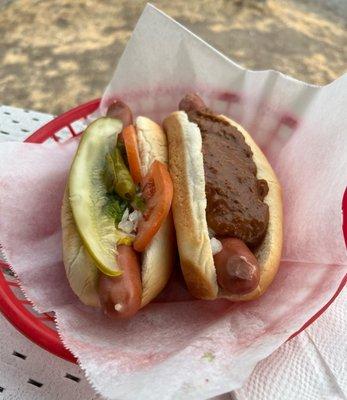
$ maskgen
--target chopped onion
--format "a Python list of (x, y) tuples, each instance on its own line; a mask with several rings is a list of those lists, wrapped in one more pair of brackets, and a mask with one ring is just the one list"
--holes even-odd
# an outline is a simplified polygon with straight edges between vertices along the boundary
[(129, 210), (130, 209), (126, 208), (122, 216), (121, 222), (124, 222), (128, 219), (129, 215)]
[(121, 312), (123, 309), (123, 305), (120, 303), (118, 303), (114, 305), (114, 309), (118, 312)]
[(130, 212), (129, 219), (132, 223), (133, 221), (134, 226), (134, 230), (136, 231), (138, 226), (138, 223), (141, 217), (142, 217), (142, 213), (138, 210), (134, 210), (131, 214)]
[(134, 212), (129, 213), (129, 209), (127, 208), (124, 212), (124, 213), (120, 222), (118, 225), (118, 228), (126, 233), (130, 234), (131, 233), (137, 230), (138, 222), (142, 214), (137, 210), (132, 211)]
[(218, 253), (222, 250), (222, 243), (217, 239), (213, 237), (210, 240), (210, 242), (212, 250), (212, 254), (214, 255)]
[(130, 212), (129, 219), (131, 221), (138, 221), (142, 214), (141, 213), (139, 210), (134, 210), (131, 214)]

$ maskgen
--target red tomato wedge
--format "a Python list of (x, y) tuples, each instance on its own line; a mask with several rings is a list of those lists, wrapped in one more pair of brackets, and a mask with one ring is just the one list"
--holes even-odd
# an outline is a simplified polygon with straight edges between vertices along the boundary
[(143, 190), (143, 196), (146, 201), (146, 211), (139, 223), (137, 235), (133, 244), (135, 251), (142, 252), (144, 251), (167, 217), (171, 207), (173, 192), (173, 186), (171, 177), (165, 164), (157, 160), (152, 163), (150, 170), (144, 179), (142, 184)]
[(141, 182), (142, 177), (141, 172), (141, 167), (137, 141), (137, 136), (135, 128), (132, 124), (123, 129), (122, 134), (125, 146), (130, 172), (134, 182), (137, 184)]

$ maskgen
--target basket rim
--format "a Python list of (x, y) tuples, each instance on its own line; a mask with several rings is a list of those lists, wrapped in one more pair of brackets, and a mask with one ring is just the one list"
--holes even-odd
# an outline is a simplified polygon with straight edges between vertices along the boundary
[[(19, 331), (30, 340), (47, 351), (57, 356), (73, 363), (77, 363), (77, 358), (65, 347), (60, 338), (57, 331), (44, 324), (44, 322), (31, 313), (24, 305), (14, 294), (4, 276), (3, 271), (0, 274), (0, 310), (7, 320)], [(53, 136), (56, 132), (65, 127), (68, 127), (73, 135), (75, 134), (70, 124), (81, 118), (85, 118), (96, 110), (100, 103), (100, 99), (97, 98), (75, 107), (57, 116), (30, 135), (24, 142), (35, 143), (42, 143)], [(294, 338), (320, 317), (334, 301), (347, 283), (347, 274), (345, 274), (332, 298), (319, 310), (299, 329), (290, 336), (287, 340)], [(343, 197), (343, 231), (346, 242), (347, 240), (347, 188)], [(4, 262), (0, 262), (0, 267), (6, 268), (9, 266)]]
[[(3, 268), (10, 268), (5, 262), (0, 261), (0, 311), (9, 322), (19, 331), (30, 340), (52, 354), (73, 363), (77, 363), (77, 359), (63, 344), (57, 331), (48, 326), (40, 319), (33, 314), (26, 308), (24, 303), (19, 300), (11, 289), (2, 271)], [(42, 143), (58, 131), (79, 119), (88, 116), (98, 108), (101, 99), (95, 99), (81, 105), (77, 106), (54, 118), (30, 135), (24, 142), (33, 143)]]

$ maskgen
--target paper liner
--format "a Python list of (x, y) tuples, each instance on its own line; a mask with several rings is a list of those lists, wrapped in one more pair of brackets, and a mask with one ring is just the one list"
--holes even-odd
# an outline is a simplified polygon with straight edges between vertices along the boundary
[(178, 101), (188, 91), (198, 91), (209, 106), (217, 112), (226, 114), (245, 126), (262, 148), (274, 167), (283, 188), (284, 204), (284, 251), (278, 275), (269, 289), (259, 300), (241, 304), (221, 300), (212, 302), (192, 300), (181, 281), (173, 278), (164, 294), (129, 321), (110, 321), (102, 313), (82, 305), (69, 288), (62, 263), (60, 208), (68, 171), (76, 146), (76, 140), (50, 146), (8, 143), (0, 145), (0, 242), (7, 258), (17, 274), (27, 295), (41, 312), (55, 310), (60, 335), (65, 345), (73, 352), (94, 388), (105, 397), (112, 399), (199, 399), (208, 398), (240, 387), (259, 360), (268, 356), (295, 332), (333, 296), (346, 271), (346, 254), (342, 234), (341, 200), (346, 183), (347, 159), (346, 111), (347, 75), (324, 87), (307, 85), (274, 71), (250, 71), (241, 68), (152, 6), (147, 6), (138, 23), (103, 98), (99, 114), (104, 112), (111, 99), (120, 98), (128, 103), (136, 115), (143, 114), (158, 121), (177, 108)]

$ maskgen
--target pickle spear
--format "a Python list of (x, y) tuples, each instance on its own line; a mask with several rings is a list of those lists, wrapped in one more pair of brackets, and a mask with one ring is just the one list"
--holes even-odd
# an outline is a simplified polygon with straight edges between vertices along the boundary
[(70, 170), (69, 181), (69, 191), (71, 208), (77, 229), (84, 245), (90, 255), (94, 260), (99, 270), (105, 274), (111, 276), (120, 275), (122, 272), (117, 264), (116, 255), (117, 242), (125, 235), (115, 227), (115, 222), (111, 215), (105, 211), (109, 200), (104, 174), (106, 166), (106, 155), (114, 150), (118, 135), (122, 129), (122, 122), (116, 119), (104, 117), (96, 120), (90, 124), (84, 132)]

